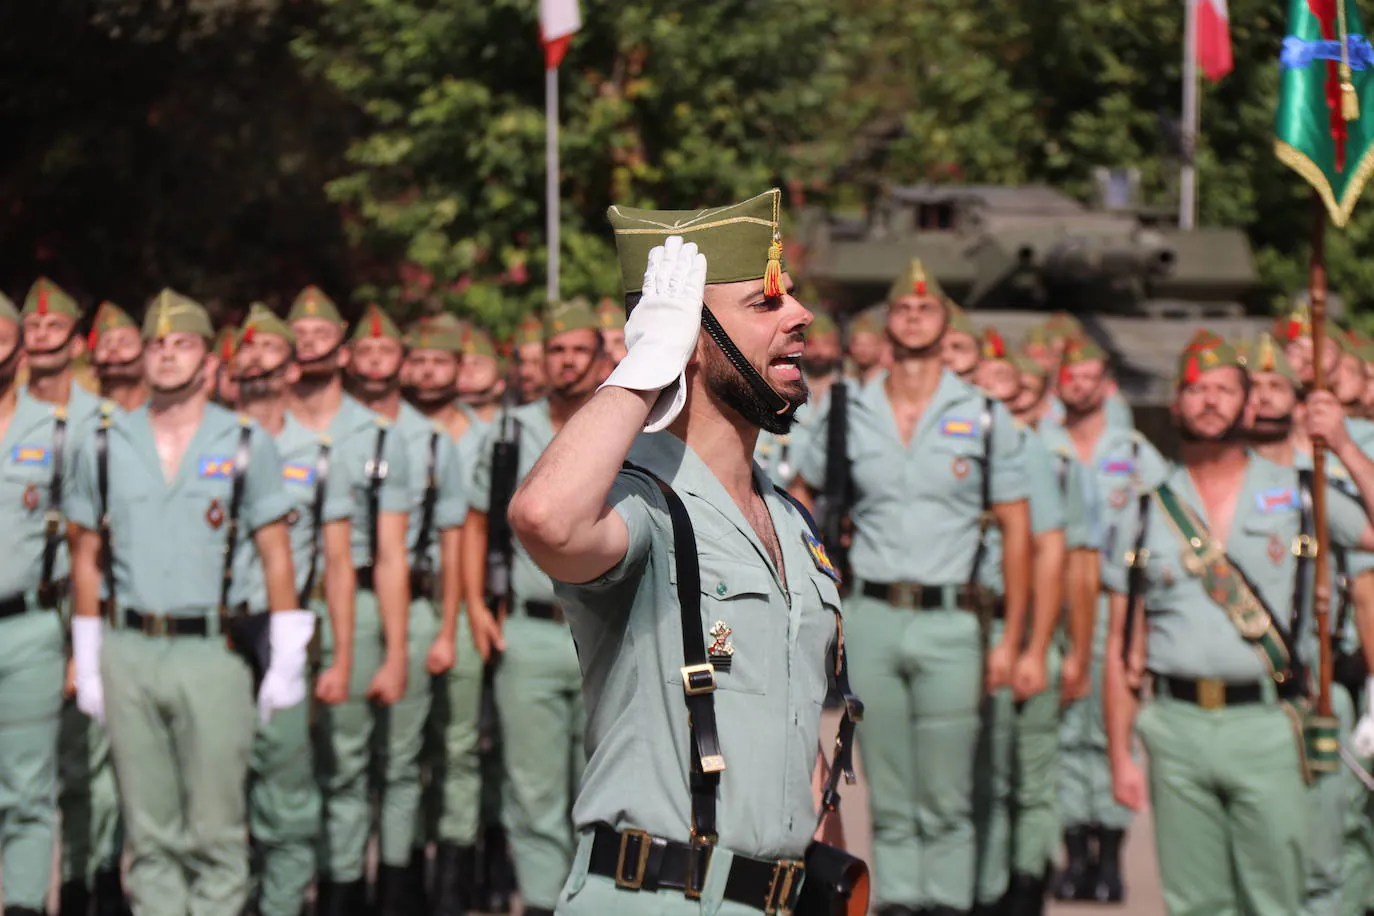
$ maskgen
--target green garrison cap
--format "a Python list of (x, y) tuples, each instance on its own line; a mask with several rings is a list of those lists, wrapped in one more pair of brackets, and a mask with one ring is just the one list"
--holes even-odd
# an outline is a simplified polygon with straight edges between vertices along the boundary
[(102, 301), (98, 307), (87, 339), (87, 345), (89, 349), (94, 349), (100, 337), (109, 332), (122, 328), (130, 328), (137, 330), (138, 326), (126, 312), (114, 303), (107, 301)]
[(373, 304), (368, 306), (363, 315), (358, 322), (350, 340), (357, 341), (372, 338), (387, 338), (402, 342), (402, 334), (393, 319), (378, 305)]
[(1299, 383), (1296, 375), (1280, 344), (1269, 333), (1261, 333), (1257, 340), (1238, 349), (1243, 362), (1250, 373), (1266, 372), (1278, 374), (1295, 385)]
[(885, 332), (885, 308), (881, 306), (876, 306), (859, 313), (851, 327), (851, 335), (857, 333), (869, 333), (881, 335)]
[(164, 289), (147, 305), (141, 334), (145, 340), (165, 337), (172, 333), (194, 333), (211, 342), (215, 335), (209, 315), (204, 306), (185, 296), (170, 289)]
[(598, 318), (587, 299), (578, 297), (568, 301), (550, 304), (545, 315), (542, 340), (547, 341), (559, 334), (576, 330), (600, 330), (601, 326)]
[(79, 320), (81, 316), (81, 310), (74, 299), (60, 287), (45, 277), (40, 277), (30, 288), (24, 301), (22, 316), (34, 314), (41, 315), (56, 314)]
[(213, 347), (214, 351), (218, 354), (222, 361), (227, 364), (233, 359), (237, 349), (237, 340), (238, 330), (234, 325), (230, 324), (220, 328), (215, 337)]
[(250, 311), (237, 335), (237, 346), (254, 339), (256, 335), (273, 335), (281, 338), (294, 347), (296, 339), (291, 327), (263, 303), (255, 302), (250, 307)]
[(1104, 361), (1108, 358), (1106, 353), (1100, 345), (1092, 338), (1084, 334), (1066, 337), (1062, 364), (1066, 366), (1089, 361), (1098, 360)]
[(685, 242), (694, 242), (707, 260), (707, 284), (713, 284), (764, 279), (766, 295), (782, 295), (781, 274), (784, 270), (780, 226), (780, 190), (772, 189), (749, 200), (723, 207), (679, 211), (635, 209), (616, 205), (608, 208), (608, 217), (614, 229), (625, 293), (640, 292), (649, 252), (671, 236), (681, 236)]
[(937, 279), (929, 274), (919, 258), (913, 258), (902, 273), (897, 277), (889, 291), (886, 301), (890, 303), (909, 296), (929, 296), (950, 302)]
[(1244, 369), (1246, 366), (1236, 348), (1219, 336), (1209, 330), (1203, 329), (1196, 333), (1180, 356), (1176, 380), (1178, 386), (1190, 385), (1197, 381), (1203, 371), (1230, 366)]
[(303, 318), (319, 318), (340, 326), (346, 325), (334, 301), (315, 285), (308, 286), (296, 296), (286, 320), (291, 323)]
[(811, 337), (818, 337), (838, 333), (838, 327), (834, 320), (828, 313), (821, 311), (814, 311), (813, 319), (807, 330), (807, 335)]
[(20, 319), (20, 315), (13, 302), (0, 291), (0, 320), (6, 320), (18, 323)]
[(626, 323), (626, 316), (624, 308), (609, 297), (603, 297), (596, 310), (601, 330), (623, 330)]
[(465, 324), (463, 329), (462, 348), (463, 355), (493, 358), (499, 358), (493, 338), (487, 331), (470, 324)]
[(403, 341), (410, 350), (433, 350), (458, 355), (462, 354), (466, 325), (450, 313), (444, 312), (433, 315), (426, 316), (413, 323), (405, 334)]
[(1009, 349), (1004, 338), (995, 328), (989, 326), (984, 328), (979, 338), (981, 359), (990, 361), (995, 360), (1009, 360)]
[(518, 327), (514, 335), (514, 345), (518, 347), (533, 344), (543, 344), (543, 323), (538, 314), (532, 313), (524, 318)]
[(1048, 341), (1052, 342), (1073, 337), (1085, 337), (1083, 325), (1071, 314), (1064, 312), (1056, 312), (1046, 321), (1044, 327)]
[(1374, 340), (1359, 330), (1351, 328), (1345, 331), (1342, 335), (1346, 351), (1361, 361), (1367, 363), (1374, 363)]
[(961, 333), (977, 339), (980, 335), (973, 322), (962, 308), (957, 306), (951, 306), (949, 313), (949, 318), (945, 333)]
[(1010, 360), (1019, 373), (1033, 375), (1040, 378), (1046, 378), (1048, 374), (1044, 367), (1038, 362), (1023, 352), (1014, 352)]

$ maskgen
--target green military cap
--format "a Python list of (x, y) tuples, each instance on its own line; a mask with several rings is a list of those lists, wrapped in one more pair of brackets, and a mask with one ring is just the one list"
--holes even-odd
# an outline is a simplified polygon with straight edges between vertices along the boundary
[(394, 320), (379, 306), (371, 303), (367, 308), (357, 324), (350, 340), (355, 342), (361, 340), (372, 338), (387, 338), (401, 342), (402, 335)]
[(949, 301), (937, 279), (929, 274), (919, 258), (913, 258), (902, 273), (897, 277), (889, 291), (886, 301), (890, 303), (907, 296), (929, 296)]
[(211, 342), (215, 335), (209, 315), (204, 306), (185, 296), (170, 289), (164, 289), (149, 303), (143, 322), (142, 333), (143, 339), (159, 339), (173, 333), (194, 333)]
[[(1302, 337), (1310, 336), (1312, 332), (1312, 323), (1310, 309), (1306, 302), (1298, 302), (1292, 309), (1276, 318), (1271, 330), (1272, 336), (1282, 345), (1289, 344)], [(1328, 318), (1323, 325), (1325, 336), (1332, 338), (1342, 349), (1349, 349), (1341, 329)]]
[(24, 301), (22, 316), (56, 314), (79, 320), (81, 316), (81, 310), (74, 299), (60, 287), (45, 277), (40, 277), (30, 288)]
[(1092, 338), (1084, 334), (1066, 337), (1063, 356), (1063, 365), (1067, 366), (1089, 361), (1099, 360), (1104, 362), (1107, 358), (1107, 354), (1099, 344)]
[(685, 242), (694, 242), (707, 261), (707, 283), (712, 284), (764, 279), (766, 296), (782, 295), (783, 249), (780, 230), (780, 190), (772, 189), (746, 201), (723, 207), (680, 211), (635, 209), (616, 205), (608, 208), (608, 217), (614, 229), (624, 288), (627, 294), (640, 291), (650, 251), (671, 236), (681, 236)]
[(236, 346), (240, 346), (245, 342), (253, 340), (255, 336), (261, 334), (278, 336), (294, 348), (296, 341), (295, 334), (287, 323), (263, 303), (255, 302), (250, 307), (249, 313), (236, 337)]
[(1213, 332), (1203, 329), (1196, 333), (1180, 356), (1175, 380), (1178, 386), (1190, 385), (1197, 381), (1203, 371), (1230, 366), (1245, 369), (1246, 367), (1235, 347)]
[(97, 309), (87, 340), (88, 349), (94, 349), (100, 336), (114, 330), (121, 328), (131, 328), (137, 330), (138, 326), (124, 310), (110, 301), (102, 301)]
[(1056, 312), (1044, 323), (1044, 330), (1047, 336), (1047, 342), (1052, 343), (1070, 338), (1085, 336), (1082, 324), (1073, 316), (1066, 312)]
[(544, 339), (543, 332), (543, 323), (537, 314), (530, 314), (519, 325), (514, 336), (514, 345), (518, 347), (533, 344), (542, 344)]
[(1040, 378), (1049, 377), (1046, 369), (1038, 362), (1023, 352), (1014, 352), (1010, 360), (1019, 373), (1033, 375)]
[(292, 323), (303, 318), (319, 318), (340, 326), (346, 325), (334, 301), (315, 285), (308, 286), (297, 295), (287, 316), (287, 322)]
[(542, 340), (547, 341), (559, 334), (576, 330), (600, 330), (600, 322), (587, 299), (580, 297), (558, 303), (551, 303), (545, 313), (543, 335)]
[(989, 326), (984, 328), (979, 338), (981, 359), (986, 360), (1009, 360), (1009, 350), (1005, 340), (995, 328)]
[(1023, 344), (1025, 348), (1050, 346), (1053, 340), (1053, 335), (1050, 322), (1046, 320), (1031, 327)]
[(498, 358), (495, 342), (489, 333), (484, 330), (473, 325), (468, 324), (463, 327), (462, 351), (465, 355), (494, 358)]
[(881, 335), (885, 332), (885, 319), (886, 315), (884, 306), (876, 306), (865, 310), (859, 313), (851, 327), (851, 333), (871, 333)]
[(213, 348), (223, 362), (227, 364), (232, 360), (237, 350), (238, 338), (238, 329), (231, 323), (220, 328), (214, 339)]
[(623, 330), (627, 321), (624, 308), (609, 297), (603, 297), (596, 310), (601, 330)]
[(828, 313), (816, 310), (813, 314), (813, 319), (807, 330), (808, 336), (817, 337), (838, 333), (838, 326), (835, 321)]
[(13, 302), (0, 291), (0, 320), (6, 320), (11, 321), (17, 324), (20, 319), (20, 315)]
[(1249, 372), (1254, 373), (1264, 372), (1277, 374), (1286, 379), (1296, 386), (1299, 382), (1297, 376), (1279, 343), (1269, 333), (1261, 333), (1255, 341), (1237, 349), (1243, 363)]
[(463, 343), (467, 326), (450, 313), (445, 312), (431, 316), (427, 316), (412, 324), (406, 333), (403, 341), (410, 350), (434, 350), (460, 356), (463, 352)]
[(977, 339), (979, 335), (977, 328), (964, 310), (958, 306), (951, 306), (947, 325), (945, 333), (961, 333)]
[(1368, 363), (1374, 362), (1374, 340), (1359, 330), (1352, 328), (1346, 330), (1342, 335), (1343, 340), (1346, 351), (1361, 361)]

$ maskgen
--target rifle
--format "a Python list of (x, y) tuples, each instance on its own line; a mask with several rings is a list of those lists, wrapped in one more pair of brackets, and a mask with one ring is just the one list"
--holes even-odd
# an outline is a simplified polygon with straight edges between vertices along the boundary
[[(487, 523), (485, 598), (488, 609), (497, 614), (508, 612), (514, 596), (512, 591), (513, 537), (506, 512), (515, 489), (519, 462), (519, 427), (513, 411), (519, 406), (519, 347), (513, 349), (512, 366), (502, 398), (498, 437), (493, 445)], [(484, 667), (483, 690), (478, 726), (480, 747), (490, 749), (498, 746), (500, 724), (494, 702), (494, 675), (499, 659), (494, 656)]]
[[(843, 525), (852, 500), (852, 476), (847, 451), (848, 403), (848, 387), (842, 377), (831, 386), (829, 394), (830, 402), (826, 432), (826, 466), (823, 490), (817, 498), (815, 515), (818, 521), (822, 539), (836, 569), (840, 571), (843, 579), (848, 580), (847, 548), (843, 542)], [(846, 336), (846, 318), (842, 315), (837, 318), (842, 350)]]

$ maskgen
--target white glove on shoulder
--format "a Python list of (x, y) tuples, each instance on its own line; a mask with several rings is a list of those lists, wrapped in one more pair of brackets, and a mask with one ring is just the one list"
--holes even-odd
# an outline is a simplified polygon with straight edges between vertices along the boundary
[(1357, 723), (1351, 738), (1351, 745), (1356, 755), (1360, 757), (1374, 757), (1374, 676), (1369, 676), (1366, 681), (1366, 710)]
[(76, 701), (79, 710), (103, 725), (105, 720), (105, 709), (100, 669), (100, 654), (103, 638), (103, 620), (99, 617), (78, 616), (73, 618), (71, 625)]
[(632, 310), (625, 328), (627, 354), (603, 384), (638, 391), (660, 391), (659, 398), (650, 412), (644, 428), (647, 433), (662, 430), (674, 420), (685, 404), (685, 369), (699, 336), (708, 261), (693, 242), (684, 243), (680, 236), (672, 236), (649, 253), (640, 302)]
[(288, 709), (304, 701), (306, 694), (305, 673), (308, 646), (313, 635), (316, 619), (313, 612), (305, 610), (271, 612), (269, 620), (270, 661), (258, 692), (258, 704), (261, 723), (266, 725), (273, 711)]

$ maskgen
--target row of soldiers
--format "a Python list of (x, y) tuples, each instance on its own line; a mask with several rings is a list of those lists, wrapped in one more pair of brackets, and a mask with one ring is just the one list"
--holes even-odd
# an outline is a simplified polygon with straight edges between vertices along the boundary
[[(302, 913), (313, 882), (316, 913), (356, 913), (369, 897), (382, 914), (507, 909), (516, 882), (529, 913), (550, 912), (573, 853), (569, 811), (581, 761), (578, 660), (546, 577), (500, 545), (504, 508), (488, 524), (493, 489), (505, 501), (553, 431), (610, 372), (623, 349), (623, 313), (577, 300), (555, 309), (511, 344), (518, 371), (504, 372), (489, 335), (446, 316), (422, 319), (405, 333), (374, 306), (350, 329), (331, 298), (313, 286), (299, 293), (284, 320), (260, 304), (217, 346), (206, 309), (169, 289), (149, 303), (141, 326), (111, 302), (99, 306), (88, 338), (77, 334), (83, 311), (67, 292), (44, 278), (33, 285), (20, 309), (0, 299), (0, 427), (5, 441), (2, 491), (13, 498), (0, 618), (0, 783), (0, 849), (7, 913), (43, 913), (60, 809), (61, 914), (122, 912), (121, 859), (128, 855), (127, 895), (136, 913)], [(485, 693), (504, 729), (484, 756), (478, 727)], [(77, 383), (75, 365), (85, 350), (99, 384), (99, 398)], [(380, 866), (369, 884), (365, 854), (375, 832)], [(502, 874), (508, 837), (515, 881)]]

